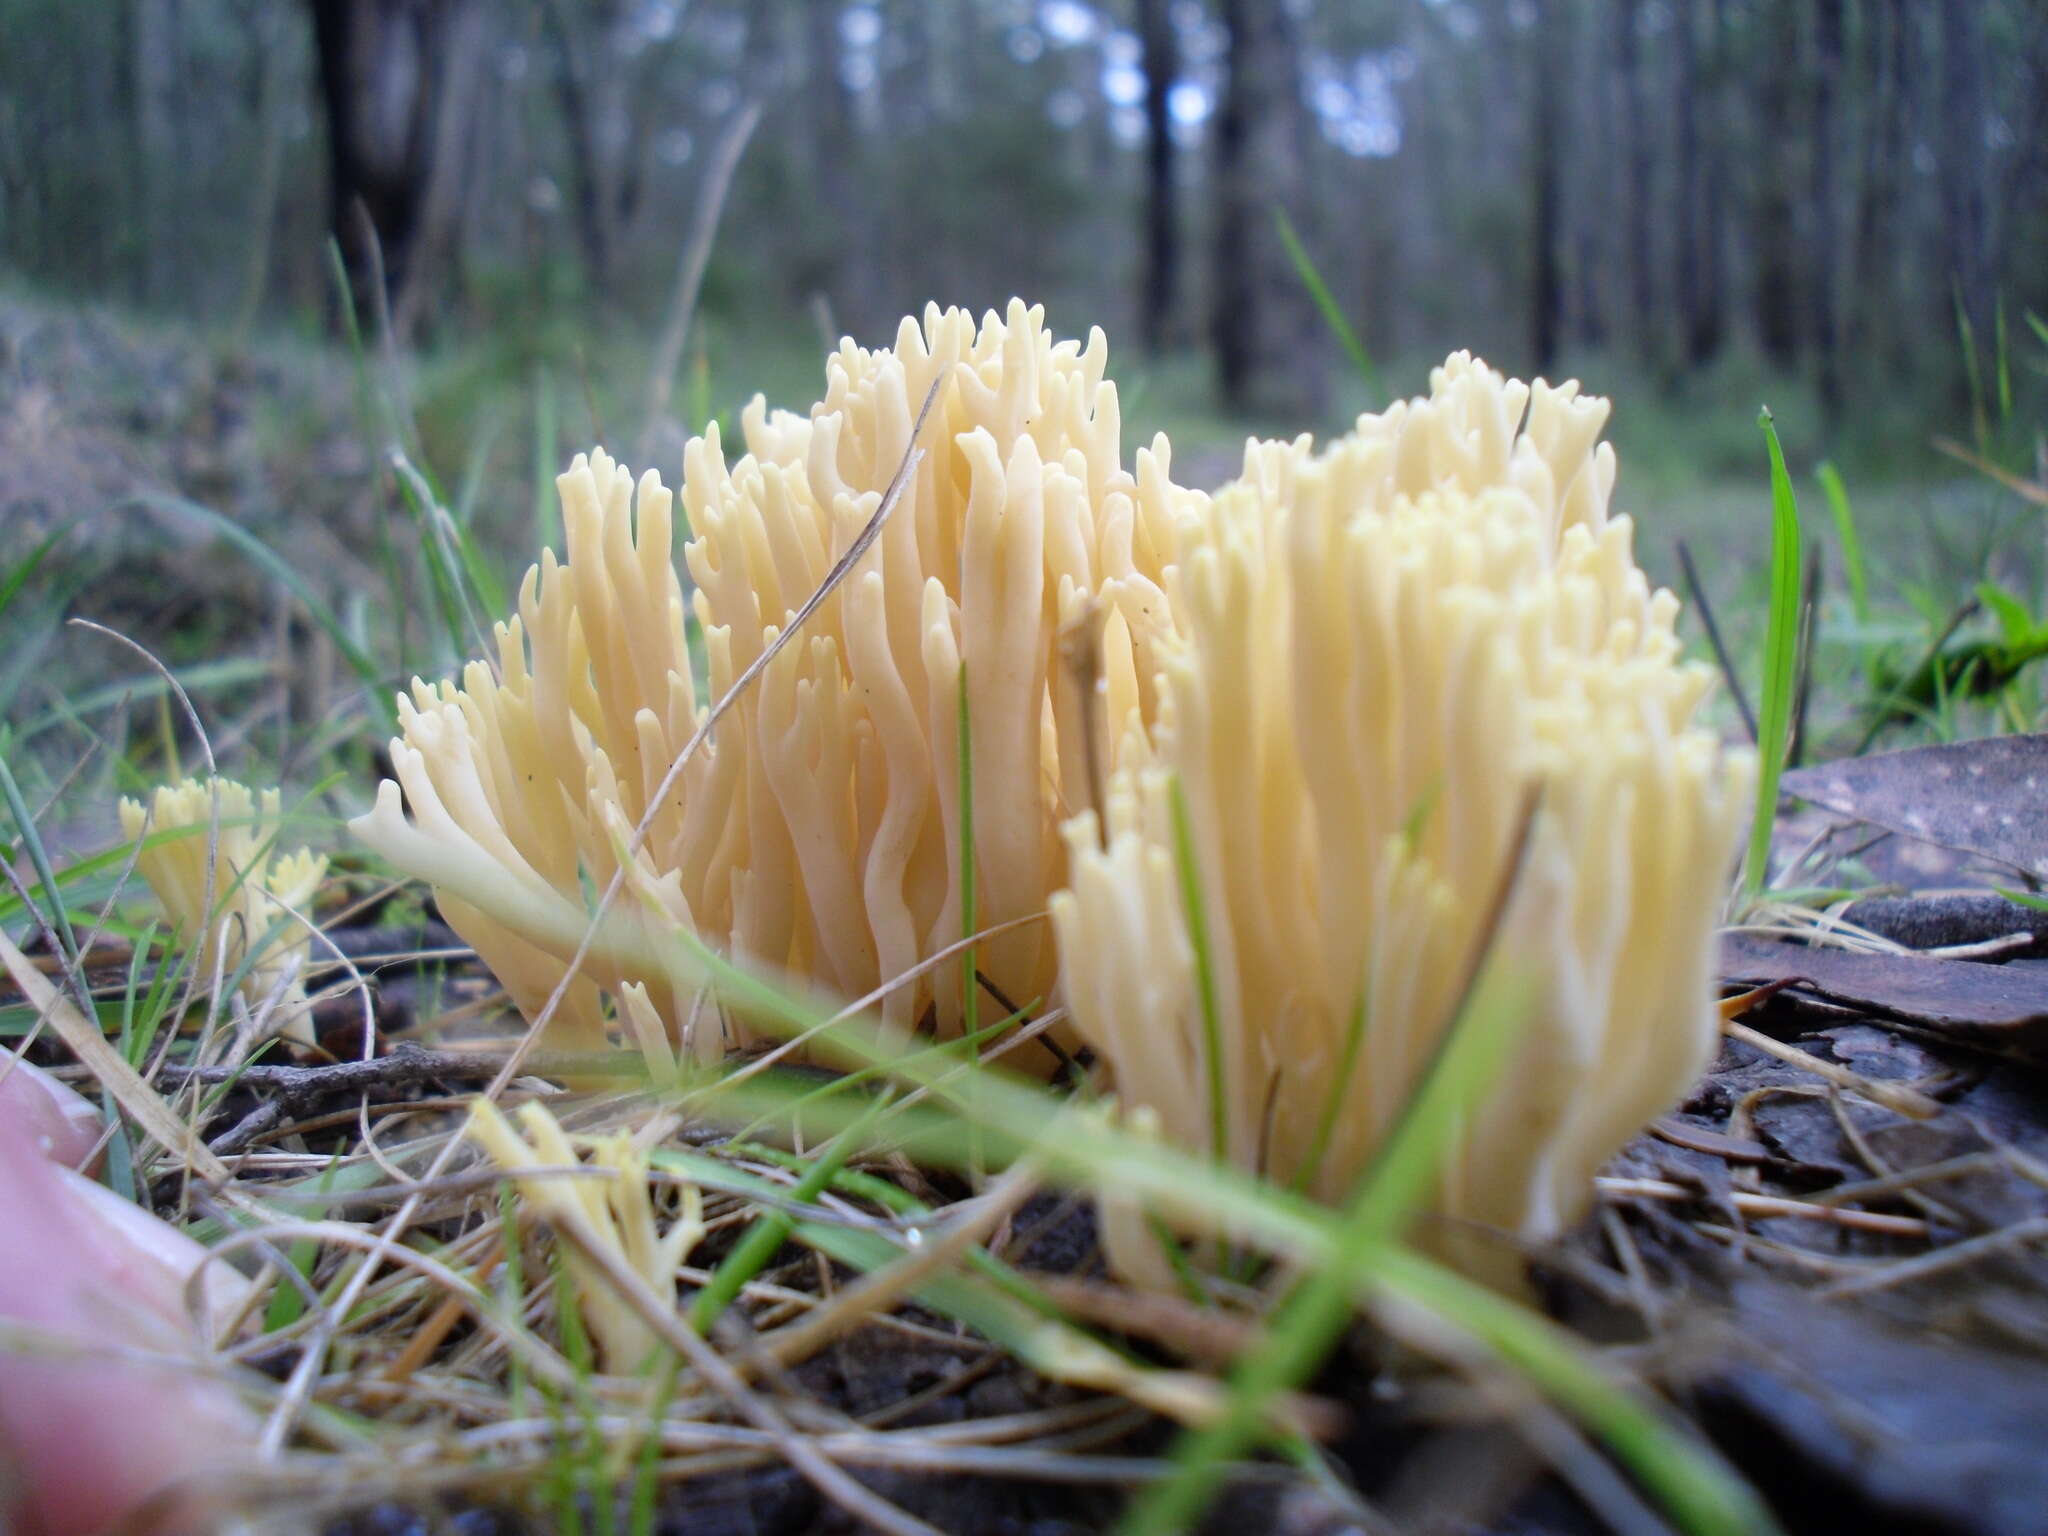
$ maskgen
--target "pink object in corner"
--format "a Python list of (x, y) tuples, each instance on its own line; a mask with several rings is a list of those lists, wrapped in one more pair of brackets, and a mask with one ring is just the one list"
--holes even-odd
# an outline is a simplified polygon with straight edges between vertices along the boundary
[(48, 1159), (75, 1170), (82, 1169), (96, 1148), (105, 1122), (91, 1103), (46, 1072), (0, 1048), (0, 1121), (20, 1127)]
[(221, 1466), (254, 1440), (255, 1422), (230, 1388), (199, 1365), (200, 1344), (184, 1303), (183, 1288), (205, 1251), (180, 1232), (69, 1172), (63, 1163), (86, 1156), (97, 1139), (98, 1115), (70, 1089), (0, 1053), (0, 1318), (50, 1341), (49, 1353), (12, 1338), (0, 1343), (0, 1528), (34, 1536), (90, 1536), (116, 1527), (172, 1532), (192, 1528), (157, 1499), (196, 1473)]

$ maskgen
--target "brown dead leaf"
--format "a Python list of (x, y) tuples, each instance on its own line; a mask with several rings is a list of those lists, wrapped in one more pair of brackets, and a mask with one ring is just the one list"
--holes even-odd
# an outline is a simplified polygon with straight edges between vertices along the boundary
[(2033, 876), (2048, 877), (2048, 735), (2031, 734), (1921, 747), (1822, 764), (1785, 773), (1781, 782), (1784, 794), (1813, 802), (1832, 812), (1938, 845), (1987, 858)]
[(2048, 1052), (2048, 979), (2037, 970), (1923, 956), (1866, 953), (1781, 942), (1746, 934), (1727, 934), (1721, 943), (1720, 974), (1724, 985), (1754, 988), (1798, 977), (1797, 990), (1876, 1015), (1959, 1038), (2016, 1047), (2035, 1053)]

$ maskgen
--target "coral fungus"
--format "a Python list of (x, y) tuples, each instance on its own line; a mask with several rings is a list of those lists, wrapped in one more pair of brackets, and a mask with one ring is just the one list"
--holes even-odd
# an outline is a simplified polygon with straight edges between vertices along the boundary
[[(1058, 823), (1093, 803), (1090, 742), (1112, 745), (1150, 715), (1167, 603), (1160, 584), (1177, 506), (1163, 438), (1125, 469), (1105, 340), (1054, 341), (1039, 310), (1014, 301), (1003, 318), (930, 308), (884, 351), (844, 344), (828, 359), (826, 396), (806, 417), (751, 404), (741, 418), (748, 452), (728, 466), (715, 426), (687, 447), (682, 487), (694, 633), (671, 557), (673, 497), (652, 471), (638, 480), (598, 450), (560, 477), (568, 556), (547, 554), (522, 584), (518, 615), (498, 627), (496, 664), (471, 663), (459, 684), (414, 684), (392, 752), (398, 775), (355, 829), (399, 867), (432, 881), (445, 913), (532, 1017), (558, 983), (585, 927), (582, 881), (602, 890), (624, 863), (626, 897), (615, 929), (564, 996), (556, 1039), (594, 1045), (631, 982), (683, 1033), (693, 1013), (687, 980), (661, 962), (662, 935), (685, 928), (745, 961), (849, 995), (863, 995), (962, 938), (966, 924), (960, 758), (972, 760), (972, 845), (981, 924), (1031, 917), (1067, 876)], [(694, 646), (715, 699), (767, 651), (875, 515), (912, 442), (919, 402), (937, 385), (920, 461), (878, 539), (683, 767), (661, 805), (652, 799), (702, 718)], [(1018, 1004), (1050, 995), (1056, 972), (1050, 933), (1028, 922), (988, 941), (978, 968)], [(893, 991), (883, 1006), (899, 1022), (935, 1012), (941, 1031), (956, 1031), (963, 1010), (957, 967), (940, 967)], [(1101, 688), (1061, 663), (1061, 639), (1085, 629), (1100, 658)], [(701, 1060), (730, 1044), (708, 1009), (684, 1047)]]
[[(1483, 946), (1534, 991), (1512, 1067), (1449, 1155), (1435, 1210), (1531, 1237), (1554, 1234), (1584, 1206), (1594, 1168), (1695, 1078), (1716, 1040), (1710, 972), (1715, 919), (1748, 774), (1693, 717), (1709, 677), (1678, 658), (1672, 595), (1653, 591), (1631, 557), (1629, 521), (1607, 516), (1615, 460), (1596, 440), (1607, 403), (1508, 380), (1460, 354), (1435, 373), (1431, 397), (1396, 405), (1316, 455), (1306, 441), (1252, 446), (1242, 480), (1182, 515), (1172, 589), (1181, 639), (1167, 651), (1151, 762), (1127, 761), (1110, 789), (1105, 841), (1091, 814), (1068, 826), (1075, 882), (1053, 905), (1070, 1007), (1125, 1102), (1170, 1141), (1218, 1154), (1333, 1200), (1346, 1195), (1393, 1124), (1443, 1037)], [(1541, 792), (1527, 853), (1497, 933), (1484, 931), (1532, 789)], [(1163, 1280), (1158, 1253), (1139, 1224), (1111, 1222), (1113, 1254), (1127, 1271)], [(1483, 1268), (1487, 1259), (1439, 1223), (1431, 1238)]]

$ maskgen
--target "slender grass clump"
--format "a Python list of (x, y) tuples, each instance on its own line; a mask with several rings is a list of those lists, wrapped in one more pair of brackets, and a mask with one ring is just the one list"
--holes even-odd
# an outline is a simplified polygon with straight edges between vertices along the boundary
[[(567, 560), (546, 554), (522, 584), (518, 615), (498, 627), (496, 664), (471, 663), (459, 683), (414, 683), (391, 754), (398, 774), (355, 830), (400, 868), (433, 882), (445, 912), (531, 1018), (555, 989), (585, 927), (585, 895), (625, 869), (621, 924), (646, 924), (648, 943), (603, 946), (563, 999), (559, 1040), (596, 1045), (636, 983), (696, 1060), (715, 1059), (745, 1027), (693, 1006), (690, 981), (620, 953), (656, 954), (660, 935), (685, 928), (750, 966), (861, 996), (962, 938), (973, 888), (977, 922), (992, 927), (1035, 914), (1067, 877), (1059, 822), (1094, 803), (1090, 743), (1113, 745), (1154, 711), (1157, 652), (1170, 620), (1162, 582), (1178, 509), (1196, 499), (1172, 486), (1163, 438), (1126, 469), (1105, 340), (1054, 341), (1039, 310), (1013, 302), (1003, 318), (928, 308), (921, 324), (905, 319), (892, 351), (843, 344), (828, 360), (825, 398), (806, 416), (750, 405), (742, 417), (747, 453), (729, 466), (715, 428), (687, 446), (680, 497), (693, 535), (682, 553), (695, 589), (688, 599), (671, 559), (674, 499), (652, 471), (638, 480), (598, 450), (560, 477)], [(867, 527), (914, 446), (925, 450), (878, 538), (734, 704), (657, 805), (655, 793), (704, 717), (692, 668), (697, 644), (716, 699), (766, 653)], [(1023, 1003), (1050, 994), (1057, 973), (1050, 933), (1025, 923), (988, 940), (976, 963), (1004, 995)], [(886, 1014), (957, 1034), (966, 1011), (958, 967), (939, 966), (889, 995)], [(1062, 640), (1086, 631), (1103, 685), (1062, 662)], [(960, 762), (972, 761), (971, 826), (964, 826)], [(923, 441), (913, 444), (920, 403), (936, 385)], [(652, 805), (645, 843), (627, 852)]]
[(217, 776), (158, 787), (147, 804), (124, 796), (118, 808), (124, 836), (142, 843), (136, 864), (174, 926), (175, 942), (192, 945), (202, 979), (210, 980), (217, 968), (254, 1009), (269, 1005), (278, 1032), (298, 1043), (313, 1044), (311, 1021), (304, 1008), (303, 978), (312, 932), (302, 919), (326, 872), (328, 860), (304, 848), (285, 855), (274, 849), (282, 809), (279, 789), (257, 791)]
[[(1444, 1163), (1425, 1240), (1483, 1273), (1502, 1275), (1504, 1255), (1470, 1236), (1472, 1222), (1535, 1239), (1555, 1234), (1583, 1208), (1594, 1168), (1695, 1079), (1713, 1047), (1712, 940), (1751, 765), (1692, 721), (1709, 675), (1679, 660), (1673, 596), (1651, 589), (1631, 556), (1629, 520), (1608, 515), (1615, 459), (1596, 439), (1608, 408), (1565, 387), (1523, 386), (1460, 354), (1434, 375), (1432, 395), (1369, 417), (1319, 455), (1303, 440), (1250, 447), (1243, 479), (1182, 514), (1172, 590), (1180, 638), (1163, 658), (1162, 701), (1148, 750), (1130, 749), (1108, 792), (1106, 838), (1090, 812), (1067, 826), (1074, 885), (1053, 902), (1069, 1007), (1126, 1106), (1167, 1139), (1341, 1201), (1368, 1167), (1436, 1054), (1482, 955), (1514, 967), (1534, 996), (1511, 1063)], [(1132, 1277), (1164, 1285), (1173, 1278), (1152, 1234), (1127, 1211), (1105, 1225), (1113, 1258)], [(1512, 893), (1491, 932), (1488, 915), (1512, 869), (1532, 794), (1536, 808)]]

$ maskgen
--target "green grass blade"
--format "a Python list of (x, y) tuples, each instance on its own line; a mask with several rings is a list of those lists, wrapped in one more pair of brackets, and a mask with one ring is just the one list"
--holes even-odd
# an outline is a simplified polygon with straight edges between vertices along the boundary
[(1974, 327), (1967, 310), (1960, 279), (1952, 280), (1952, 299), (1958, 336), (1966, 377), (1975, 441), (1980, 454), (1989, 454), (1990, 437)]
[(476, 510), (480, 500), (491, 455), (501, 428), (501, 418), (493, 416), (477, 435), (466, 458), (462, 476), (450, 514), (455, 527), (465, 538), (473, 525)]
[(1513, 1036), (1526, 1014), (1528, 995), (1519, 977), (1481, 957), (1482, 970), (1471, 997), (1415, 1089), (1355, 1194), (1335, 1233), (1330, 1261), (1310, 1272), (1277, 1311), (1266, 1346), (1240, 1360), (1232, 1372), (1230, 1406), (1215, 1422), (1183, 1436), (1172, 1457), (1179, 1470), (1136, 1502), (1122, 1528), (1125, 1536), (1171, 1536), (1192, 1527), (1234, 1459), (1257, 1435), (1276, 1396), (1304, 1381), (1336, 1341), (1351, 1311), (1353, 1272), (1372, 1265), (1424, 1199), (1444, 1158), (1458, 1137), (1460, 1123), (1475, 1111), (1509, 1057)]
[[(265, 1314), (264, 1332), (273, 1332), (290, 1325), (303, 1314), (305, 1307), (305, 1290), (280, 1275)], [(321, 1247), (317, 1238), (294, 1239), (284, 1255), (285, 1260), (310, 1288)], [(320, 1193), (330, 1193), (336, 1186), (335, 1177), (343, 1165), (338, 1156), (310, 1181), (309, 1188)]]
[[(794, 1227), (794, 1218), (782, 1209), (764, 1210), (693, 1299), (689, 1315), (690, 1326), (701, 1336), (706, 1334), (748, 1281), (754, 1278), (788, 1239)], [(874, 1097), (859, 1119), (815, 1155), (788, 1198), (799, 1203), (813, 1203), (830, 1185), (852, 1153), (862, 1147), (865, 1133), (887, 1102), (887, 1093)]]
[(534, 548), (561, 550), (563, 532), (554, 479), (559, 467), (559, 412), (552, 375), (544, 364), (536, 366), (534, 390), (534, 454), (532, 470)]
[[(56, 707), (23, 721), (13, 740), (23, 745), (57, 726), (79, 726), (85, 717), (117, 705), (148, 702), (169, 696), (172, 687), (163, 674), (154, 671), (123, 676), (98, 687), (61, 698)], [(232, 657), (169, 670), (171, 675), (187, 694), (195, 697), (213, 690), (277, 677), (278, 664), (253, 657)]]
[(504, 612), (503, 595), (478, 551), (452, 518), (432, 484), (402, 451), (394, 451), (389, 459), (401, 496), (420, 534), (419, 546), (449, 641), (451, 658), (482, 653), (488, 645), (469, 592), (474, 587), (490, 612)]
[[(381, 457), (383, 446), (377, 439), (376, 396), (371, 380), (366, 350), (348, 273), (338, 237), (330, 236), (327, 245), (330, 274), (334, 282), (338, 309), (353, 363), (358, 412), (365, 431), (372, 437), (369, 445), (372, 460)], [(383, 434), (385, 442), (396, 442), (395, 421), (384, 428)]]
[(1870, 618), (1866, 566), (1851, 503), (1842, 477), (1831, 461), (1822, 461), (1815, 473), (1829, 505), (1837, 533), (1852, 601), (1852, 609), (1859, 626), (1867, 624)]
[[(956, 723), (957, 747), (957, 790), (961, 831), (959, 880), (961, 886), (962, 938), (972, 938), (979, 930), (974, 823), (973, 770), (967, 669), (963, 660), (957, 679)], [(971, 945), (962, 952), (963, 1033), (971, 1037), (977, 1034), (978, 996), (976, 949)]]
[(78, 944), (55, 871), (34, 819), (4, 754), (0, 754), (0, 791), (17, 826), (21, 845), (28, 854), (49, 909), (41, 915), (60, 944), (63, 956), (72, 967), (80, 965)]
[(1278, 233), (1299, 278), (1329, 329), (1350, 360), (1376, 403), (1384, 397), (1377, 369), (1364, 345), (1346, 318), (1283, 209), (1276, 204), (1274, 212)]
[(0, 616), (4, 614), (14, 598), (57, 544), (66, 530), (64, 524), (53, 529), (0, 579)]
[(1319, 1168), (1348, 1097), (1369, 1022), (1369, 985), (1360, 994), (1347, 1025), (1344, 1042), (1308, 1152), (1296, 1174), (1293, 1186), (1298, 1190), (1305, 1189)]
[(1771, 414), (1766, 408), (1758, 419), (1767, 439), (1772, 491), (1773, 525), (1770, 599), (1759, 725), (1759, 767), (1751, 833), (1744, 871), (1744, 892), (1752, 900), (1764, 889), (1777, 804), (1778, 787), (1789, 743), (1795, 690), (1802, 574), (1802, 546), (1797, 503)]
[(2010, 422), (2013, 412), (2013, 403), (2007, 323), (2003, 294), (1999, 293), (1995, 301), (1994, 324), (1995, 380), (2001, 425)]
[(1185, 795), (1176, 776), (1170, 786), (1170, 806), (1181, 897), (1195, 964), (1197, 990), (1202, 1019), (1212, 1158), (1223, 1159), (1229, 1155), (1229, 1132), (1223, 1047), (1218, 999), (1204, 898)]

